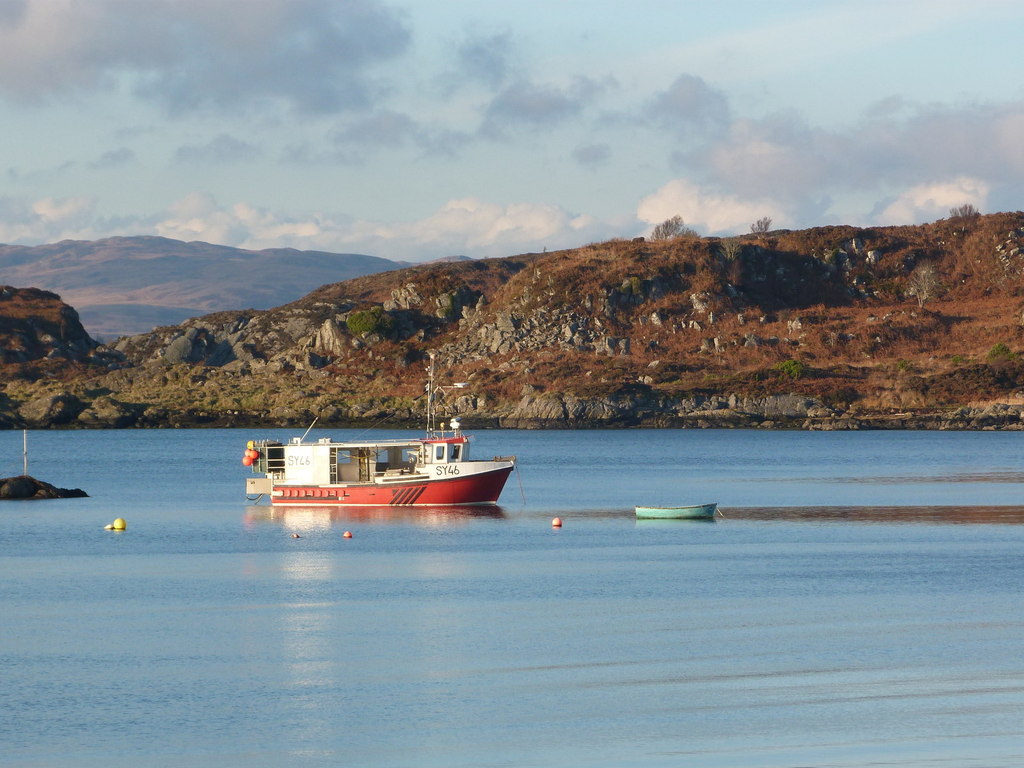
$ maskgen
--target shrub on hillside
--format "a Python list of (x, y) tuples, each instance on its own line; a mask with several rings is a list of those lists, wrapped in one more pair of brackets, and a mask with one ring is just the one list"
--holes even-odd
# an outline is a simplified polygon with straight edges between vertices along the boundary
[(366, 335), (374, 333), (387, 334), (394, 326), (394, 319), (380, 306), (375, 306), (370, 309), (352, 312), (345, 321), (350, 332), (356, 335)]
[(794, 380), (796, 380), (806, 375), (808, 369), (806, 365), (800, 361), (793, 359), (790, 359), (776, 363), (772, 366), (772, 370), (777, 371), (785, 375)]
[(986, 358), (989, 363), (1003, 362), (1013, 360), (1016, 356), (1005, 343), (1000, 342), (994, 345), (989, 351)]
[(681, 216), (676, 215), (655, 226), (650, 238), (657, 241), (670, 240), (682, 237), (695, 237), (699, 234), (694, 230), (686, 226)]
[(959, 220), (973, 220), (980, 217), (980, 212), (973, 204), (967, 203), (950, 209), (950, 219)]

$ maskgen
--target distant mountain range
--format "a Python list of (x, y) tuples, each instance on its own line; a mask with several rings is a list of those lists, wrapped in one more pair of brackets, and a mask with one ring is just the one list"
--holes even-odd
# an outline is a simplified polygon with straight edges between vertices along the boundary
[(0, 245), (0, 285), (37, 288), (58, 293), (65, 302), (76, 308), (85, 327), (93, 337), (108, 340), (119, 336), (146, 332), (157, 326), (175, 325), (189, 318), (226, 309), (266, 309), (290, 302), (325, 284), (404, 267), (406, 263), (360, 254), (274, 249), (253, 251), (199, 242), (188, 242), (151, 236), (109, 238), (93, 241), (67, 241), (37, 246)]

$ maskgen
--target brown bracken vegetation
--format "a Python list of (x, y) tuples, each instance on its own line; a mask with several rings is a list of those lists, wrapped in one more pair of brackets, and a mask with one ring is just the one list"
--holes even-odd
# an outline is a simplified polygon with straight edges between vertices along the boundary
[(77, 398), (86, 412), (99, 392), (114, 402), (128, 423), (299, 423), (316, 415), (331, 423), (418, 419), (425, 361), (433, 354), (445, 378), (471, 383), (453, 407), (488, 424), (672, 424), (692, 411), (741, 411), (758, 399), (791, 395), (805, 398), (829, 418), (909, 415), (932, 427), (950, 409), (1024, 403), (1024, 367), (1015, 355), (1024, 347), (1024, 213), (966, 214), (923, 225), (867, 228), (833, 226), (797, 231), (773, 230), (724, 239), (699, 237), (688, 231), (664, 240), (614, 240), (562, 251), (420, 266), (330, 284), (276, 310), (221, 312), (117, 342), (104, 359), (66, 361), (59, 370), (42, 371), (27, 361), (7, 365), (6, 419), (11, 425), (28, 422), (23, 405), (61, 393)]

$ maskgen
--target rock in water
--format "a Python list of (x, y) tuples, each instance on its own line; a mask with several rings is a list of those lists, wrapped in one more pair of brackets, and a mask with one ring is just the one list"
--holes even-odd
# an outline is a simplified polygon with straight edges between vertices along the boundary
[(41, 499), (64, 498), (78, 498), (89, 496), (80, 489), (62, 489), (26, 475), (16, 477), (0, 479), (0, 500)]

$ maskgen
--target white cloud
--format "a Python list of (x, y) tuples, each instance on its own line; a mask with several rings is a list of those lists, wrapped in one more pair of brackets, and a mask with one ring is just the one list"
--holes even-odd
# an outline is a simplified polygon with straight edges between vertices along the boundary
[(637, 208), (637, 218), (653, 227), (675, 215), (681, 216), (687, 225), (704, 235), (734, 234), (748, 231), (751, 223), (765, 216), (770, 216), (778, 227), (788, 218), (777, 204), (767, 200), (744, 199), (732, 194), (721, 194), (704, 191), (693, 183), (683, 179), (677, 179), (666, 184), (657, 191), (641, 200)]
[(426, 242), (443, 242), (451, 239), (453, 235), (462, 239), (470, 246), (492, 246), (502, 241), (533, 242), (554, 236), (566, 228), (568, 215), (557, 207), (525, 203), (503, 206), (487, 203), (476, 198), (450, 201), (431, 217), (408, 226), (407, 231), (418, 240)]
[(886, 206), (876, 217), (877, 223), (886, 225), (905, 224), (913, 224), (945, 217), (949, 214), (950, 209), (965, 204), (972, 204), (977, 209), (984, 212), (990, 189), (989, 184), (979, 179), (963, 177), (947, 181), (918, 185), (905, 191), (895, 200)]
[(851, 137), (810, 128), (799, 115), (789, 112), (776, 114), (761, 120), (738, 119), (716, 139), (690, 153), (687, 158), (688, 163), (719, 184), (725, 184), (740, 195), (760, 198), (769, 196), (795, 200), (815, 194), (824, 186), (859, 184), (859, 176), (848, 169), (854, 152), (850, 148)]
[(32, 202), (3, 196), (0, 200), (0, 243), (27, 243), (54, 242), (66, 239), (92, 239), (97, 237), (95, 199), (86, 197), (62, 198), (46, 197)]
[(202, 193), (194, 193), (176, 202), (165, 215), (153, 224), (152, 229), (160, 236), (186, 241), (196, 240), (218, 244), (235, 245), (241, 239), (246, 237), (247, 229), (232, 211), (221, 208), (213, 197)]
[(390, 241), (388, 247), (403, 247), (434, 255), (504, 256), (534, 250), (566, 248), (579, 245), (581, 233), (596, 233), (600, 225), (591, 217), (572, 214), (557, 206), (528, 203), (516, 203), (502, 206), (472, 197), (448, 202), (432, 215), (421, 220), (390, 227), (379, 227), (376, 231), (377, 237)]
[[(117, 231), (105, 231), (101, 236), (117, 234), (129, 235), (152, 232), (165, 237), (187, 241), (197, 240), (256, 250), (277, 247), (344, 252), (360, 252), (399, 260), (420, 261), (436, 257), (460, 254), (480, 258), (512, 255), (522, 252), (573, 247), (615, 235), (631, 236), (632, 230), (612, 232), (591, 216), (570, 213), (557, 206), (526, 203), (500, 205), (473, 198), (449, 201), (431, 215), (416, 221), (389, 223), (317, 213), (286, 216), (242, 202), (226, 207), (207, 194), (195, 193), (181, 199), (163, 213), (150, 218), (120, 221)], [(22, 229), (19, 240), (30, 240)], [(635, 227), (635, 222), (623, 226)]]
[(243, 228), (249, 237), (258, 232), (261, 240), (267, 244), (262, 247), (278, 247), (281, 243), (304, 242), (310, 243), (319, 241), (325, 234), (325, 230), (320, 221), (315, 217), (293, 220), (281, 219), (265, 209), (260, 209), (245, 203), (240, 203), (232, 206), (231, 213)]
[(33, 211), (41, 221), (58, 226), (78, 225), (87, 223), (93, 214), (94, 208), (94, 201), (89, 198), (82, 197), (62, 199), (48, 197), (37, 201), (32, 206)]
[[(1018, 138), (1024, 129), (1024, 102), (963, 106), (925, 105), (901, 102), (899, 110), (872, 110), (863, 121), (840, 130), (813, 129), (797, 112), (782, 112), (763, 119), (737, 119), (730, 130), (679, 157), (682, 172), (694, 179), (681, 202), (696, 211), (688, 215), (686, 207), (676, 212), (694, 224), (701, 220), (699, 211), (711, 206), (720, 211), (760, 201), (777, 221), (785, 220), (788, 226), (809, 227), (831, 223), (868, 224), (920, 223), (945, 214), (949, 196), (952, 205), (998, 201), (1004, 205), (1024, 178), (1024, 148)], [(718, 196), (695, 195), (696, 183), (719, 191)]]
[(22, 0), (18, 10), (0, 15), (0, 92), (23, 101), (40, 101), (54, 95), (115, 88), (123, 79), (136, 87), (137, 93), (176, 112), (196, 108), (233, 110), (268, 100), (284, 103), (303, 112), (333, 112), (366, 105), (375, 88), (370, 72), (377, 65), (403, 54), (411, 35), (393, 11), (377, 0), (339, 3), (320, 0), (151, 0)]

